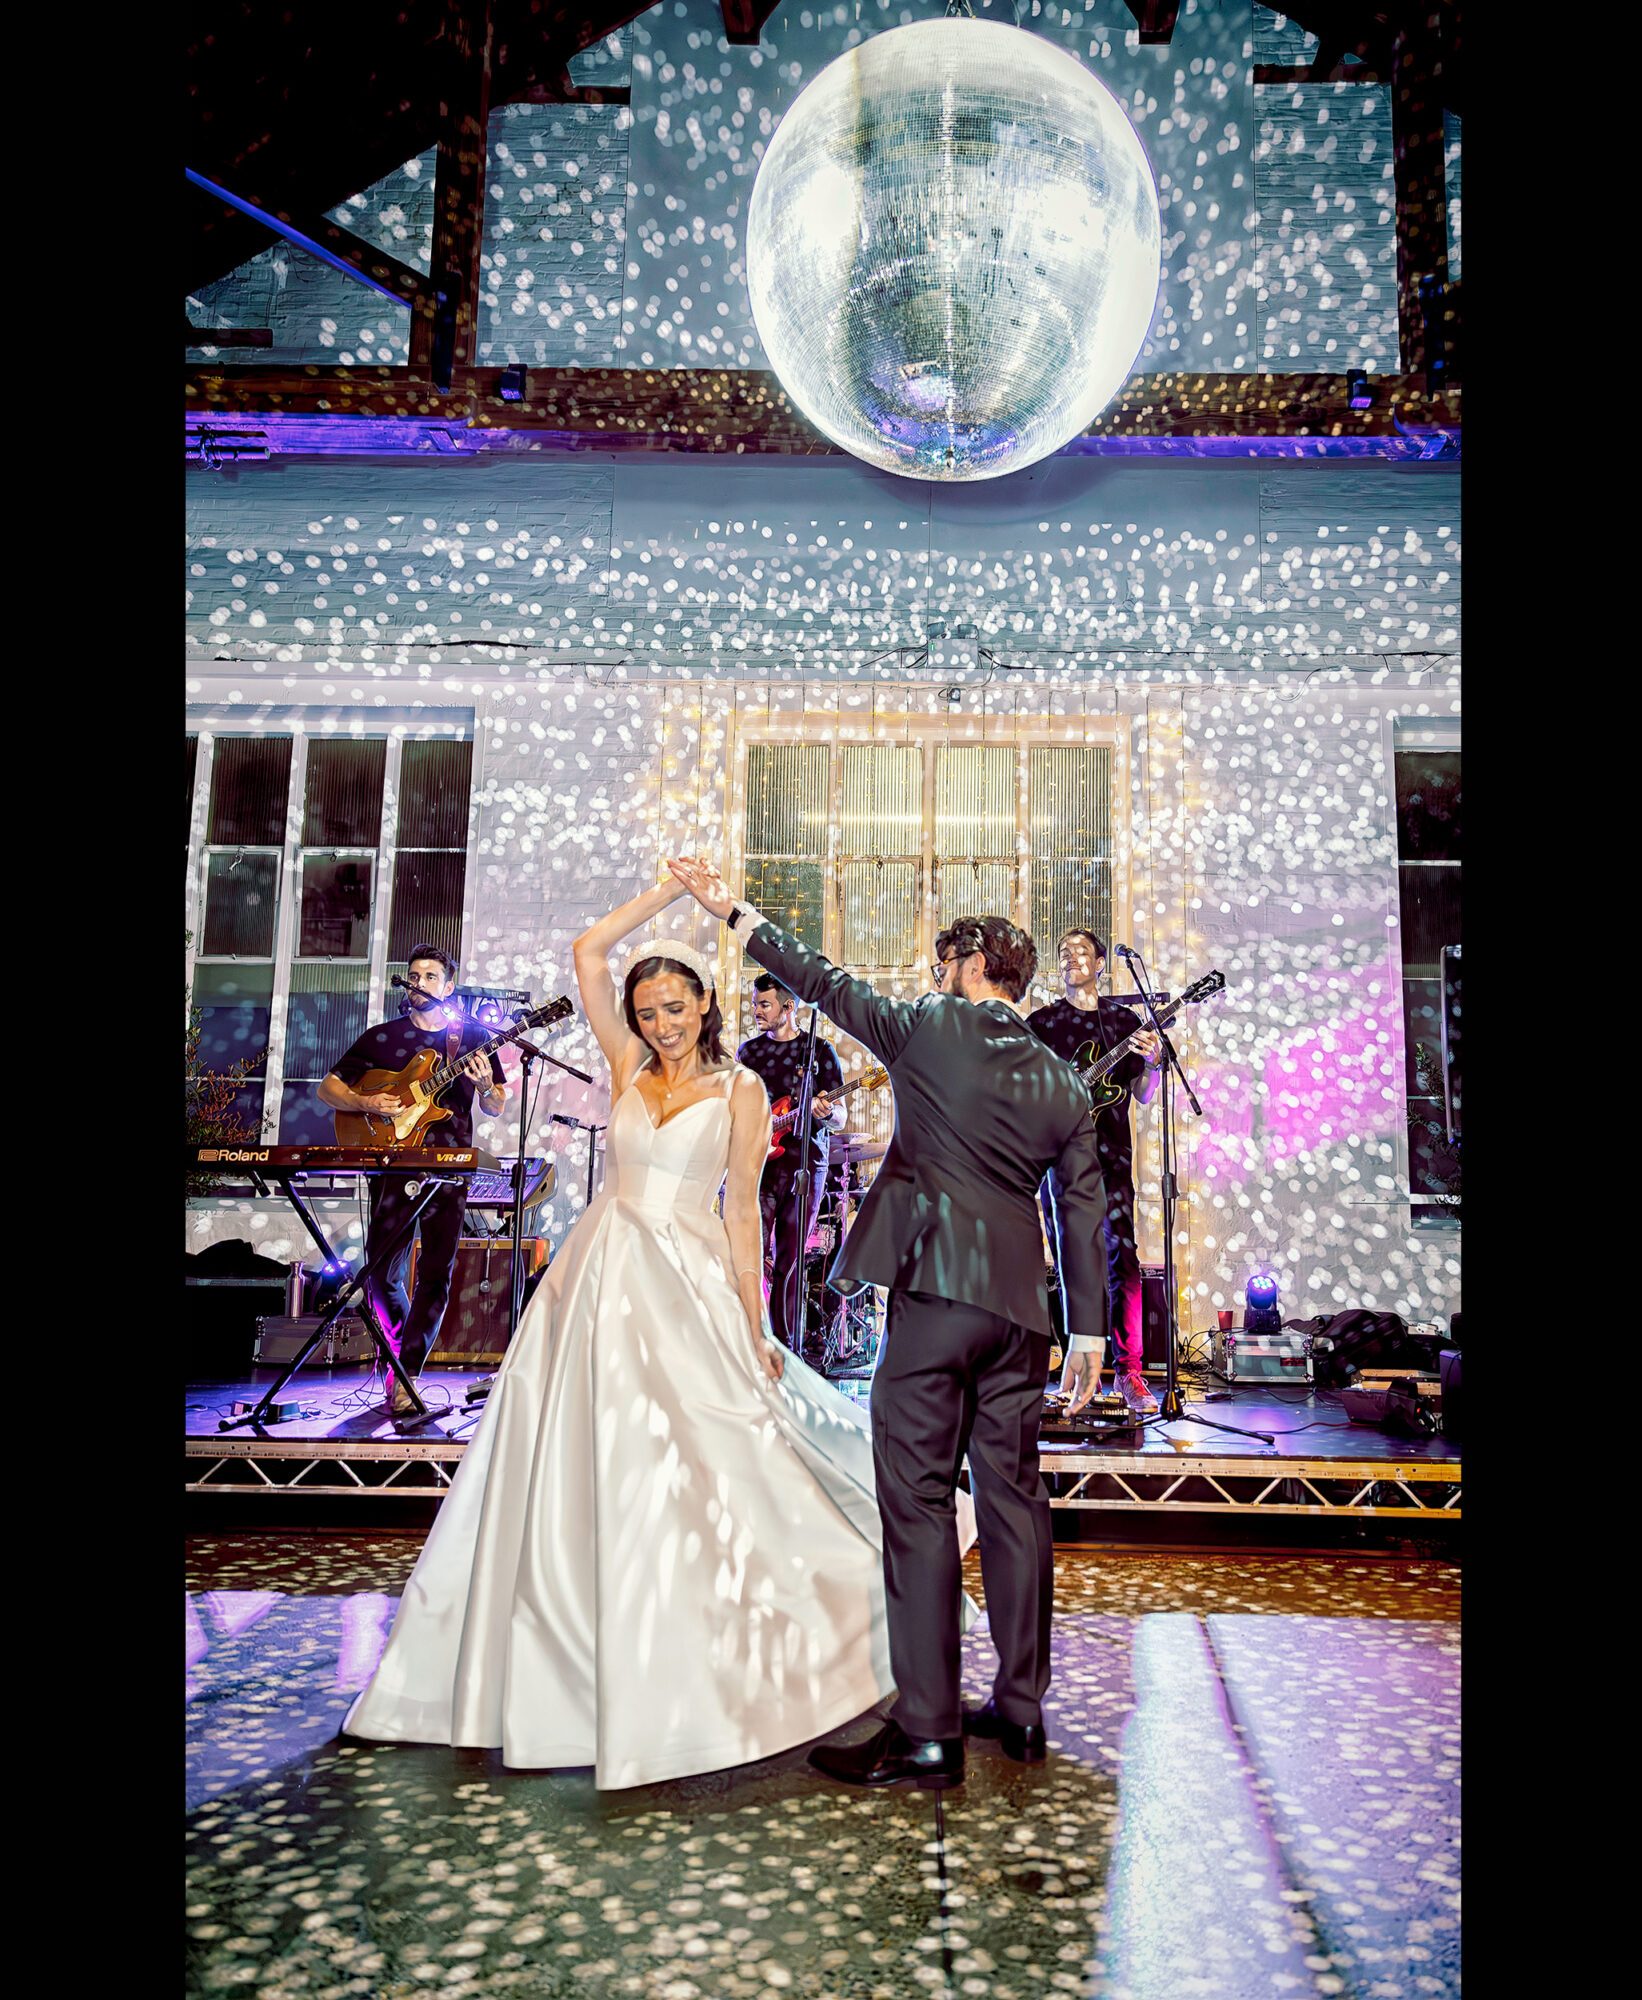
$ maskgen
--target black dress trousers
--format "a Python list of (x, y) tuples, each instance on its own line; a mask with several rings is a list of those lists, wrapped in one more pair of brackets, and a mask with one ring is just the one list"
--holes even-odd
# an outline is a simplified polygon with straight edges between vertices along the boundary
[(883, 1353), (872, 1384), (871, 1406), (892, 1665), (898, 1692), (892, 1715), (915, 1741), (960, 1735), (959, 1661), (961, 1584), (954, 1495), (961, 1460), (969, 1454), (989, 1624), (1000, 1661), (993, 1694), (999, 1712), (1012, 1723), (1038, 1723), (1049, 1676), (1053, 1585), (1051, 1509), (1039, 1471), (1038, 1432), (1051, 1339), (974, 1305), (920, 1293), (892, 1291)]
[[(414, 1235), (421, 1237), (413, 1298), (404, 1283), (414, 1237), (407, 1237), (389, 1264), (367, 1281), (372, 1300), (397, 1343), (397, 1350), (409, 1373), (418, 1375), (434, 1342), (447, 1307), (466, 1206), (467, 1188), (462, 1182), (441, 1186), (420, 1218)], [(417, 1202), (406, 1194), (404, 1176), (384, 1174), (372, 1184), (366, 1259), (374, 1257), (402, 1227)]]

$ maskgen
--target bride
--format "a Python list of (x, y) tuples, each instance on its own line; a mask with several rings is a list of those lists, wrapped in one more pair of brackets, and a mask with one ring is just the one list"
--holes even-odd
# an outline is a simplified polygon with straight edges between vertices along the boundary
[(650, 940), (629, 957), (618, 1001), (607, 959), (615, 944), (687, 892), (672, 881), (637, 897), (578, 937), (573, 951), (581, 1000), (613, 1078), (604, 1186), (561, 1246), (524, 1316), (406, 1590), (376, 1676), (348, 1711), (344, 1733), (367, 1739), (499, 1748), (511, 1767), (593, 1766), (601, 1789), (639, 1785), (765, 1758), (832, 1730), (892, 1694), (870, 1436), (857, 1408), (765, 1333), (757, 1188), (771, 1128), (763, 1082), (725, 1055), (713, 969), (704, 955), (670, 940)]

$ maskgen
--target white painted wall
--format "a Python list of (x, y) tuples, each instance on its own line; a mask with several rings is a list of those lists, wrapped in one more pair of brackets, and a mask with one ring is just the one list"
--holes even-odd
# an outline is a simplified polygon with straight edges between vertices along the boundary
[[(1417, 666), (1364, 661), (1207, 674), (1153, 655), (1116, 670), (971, 687), (953, 706), (927, 681), (705, 677), (592, 682), (581, 669), (464, 667), (439, 679), (440, 703), (470, 702), (476, 717), (476, 865), (463, 967), (470, 978), (573, 994), (569, 942), (592, 919), (656, 878), (664, 854), (687, 842), (722, 850), (726, 836), (726, 747), (739, 723), (795, 713), (810, 731), (883, 729), (896, 711), (945, 716), (955, 730), (1006, 738), (1042, 710), (1121, 716), (1131, 747), (1126, 849), (1134, 936), (1159, 978), (1174, 988), (1213, 965), (1226, 973), (1228, 994), (1195, 1011), (1181, 1040), (1206, 1116), (1181, 1120), (1183, 1326), (1208, 1327), (1217, 1305), (1238, 1303), (1249, 1268), (1267, 1263), (1280, 1273), (1290, 1314), (1362, 1302), (1426, 1319), (1459, 1303), (1458, 1237), (1415, 1237), (1397, 1184), (1406, 1171), (1390, 717), (1458, 713), (1458, 659)], [(558, 1155), (562, 1182), (551, 1231), (563, 1229), (581, 1204), (586, 1142), (545, 1119), (551, 1109), (604, 1119), (605, 1092), (570, 1083), (544, 1094), (531, 1148)], [(244, 1235), (275, 1257), (302, 1253), (289, 1212), (274, 1208), (190, 1211), (189, 1246)], [(279, 677), (325, 706), (372, 702), (373, 683), (306, 662)], [(190, 676), (197, 700), (250, 706), (245, 675), (232, 666)], [(1155, 1110), (1136, 1112), (1142, 1192), (1156, 1187)], [(579, 1025), (553, 1044), (569, 1061), (600, 1071), (591, 1036)], [(480, 1144), (511, 1150), (518, 1108), (479, 1131)], [(1143, 1255), (1159, 1255), (1157, 1202), (1143, 1200)]]

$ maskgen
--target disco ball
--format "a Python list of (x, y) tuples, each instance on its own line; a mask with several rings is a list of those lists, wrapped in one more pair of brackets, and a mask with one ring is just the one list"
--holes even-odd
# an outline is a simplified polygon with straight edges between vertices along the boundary
[(1149, 326), (1159, 283), (1161, 227), (1156, 189), (1140, 142), (1113, 95), (1069, 54), (1028, 32), (970, 18), (945, 18), (888, 30), (838, 58), (811, 81), (783, 117), (755, 180), (748, 221), (747, 270), (752, 312), (770, 364), (793, 401), (826, 436), (872, 465), (909, 476), (962, 482), (996, 477), (1030, 465), (1084, 431), (1126, 378)]

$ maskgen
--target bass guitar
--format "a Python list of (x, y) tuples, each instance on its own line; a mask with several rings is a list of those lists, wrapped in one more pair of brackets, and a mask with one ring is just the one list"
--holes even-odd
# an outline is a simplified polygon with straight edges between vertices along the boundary
[[(772, 1105), (772, 1142), (767, 1157), (772, 1159), (783, 1155), (785, 1150), (781, 1141), (792, 1134), (798, 1115), (797, 1107), (789, 1096), (783, 1096)], [(836, 1105), (857, 1091), (875, 1091), (889, 1082), (889, 1072), (881, 1065), (870, 1065), (855, 1078), (831, 1094), (831, 1102)]]
[(509, 1027), (452, 1059), (440, 1060), (433, 1050), (423, 1050), (400, 1071), (369, 1070), (352, 1086), (359, 1095), (389, 1094), (398, 1098), (402, 1108), (393, 1114), (336, 1112), (334, 1116), (336, 1143), (346, 1146), (395, 1147), (427, 1143), (426, 1135), (453, 1114), (437, 1100), (460, 1078), (462, 1061), (474, 1054), (486, 1056), (535, 1029), (561, 1021), (576, 1011), (568, 998), (561, 997), (518, 1016)]
[[(1127, 1055), (1134, 1053), (1140, 1036), (1150, 1030), (1149, 1021), (1143, 1028), (1132, 1033), (1107, 1052), (1095, 1039), (1083, 1044), (1071, 1059), (1089, 1088), (1094, 1109), (1098, 1112), (1121, 1102), (1127, 1094), (1126, 1085), (1106, 1080)], [(1156, 1011), (1158, 1023), (1165, 1027), (1181, 1009), (1223, 990), (1226, 982), (1223, 975), (1216, 969), (1194, 983)]]

